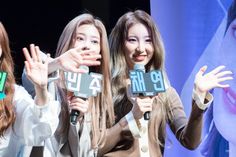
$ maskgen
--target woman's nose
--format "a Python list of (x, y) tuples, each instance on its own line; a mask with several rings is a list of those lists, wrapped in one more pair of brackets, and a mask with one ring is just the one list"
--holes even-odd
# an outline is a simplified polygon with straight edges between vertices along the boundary
[(145, 50), (145, 46), (143, 42), (139, 42), (138, 47), (137, 46), (136, 50), (138, 53), (143, 53)]
[(89, 50), (90, 48), (89, 41), (85, 41), (83, 47), (82, 45), (82, 50)]

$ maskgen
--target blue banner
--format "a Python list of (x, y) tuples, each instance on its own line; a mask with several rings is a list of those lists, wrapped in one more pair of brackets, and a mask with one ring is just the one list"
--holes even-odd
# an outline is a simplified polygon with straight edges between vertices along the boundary
[[(162, 35), (164, 42), (166, 53), (166, 68), (171, 84), (178, 92), (183, 102), (187, 116), (189, 116), (191, 109), (191, 97), (195, 75), (202, 65), (208, 65), (208, 71), (223, 63), (216, 62), (220, 59), (217, 50), (219, 50), (224, 36), (225, 36), (227, 12), (232, 0), (191, 0), (180, 0), (176, 1), (164, 0), (151, 0), (151, 14), (155, 21)], [(181, 146), (169, 128), (167, 128), (168, 132), (165, 149), (165, 157), (203, 157), (202, 152), (202, 145), (194, 151), (190, 151)], [(210, 126), (210, 121), (204, 129), (203, 136), (203, 142)]]

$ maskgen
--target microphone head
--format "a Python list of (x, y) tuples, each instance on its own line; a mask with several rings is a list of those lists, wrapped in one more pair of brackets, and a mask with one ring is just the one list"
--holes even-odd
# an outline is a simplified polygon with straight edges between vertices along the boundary
[(140, 70), (144, 72), (145, 72), (145, 66), (142, 64), (135, 64), (134, 66), (134, 70)]
[(81, 65), (80, 67), (79, 65), (79, 69), (81, 69), (85, 71), (85, 73), (89, 73), (89, 67), (85, 65)]

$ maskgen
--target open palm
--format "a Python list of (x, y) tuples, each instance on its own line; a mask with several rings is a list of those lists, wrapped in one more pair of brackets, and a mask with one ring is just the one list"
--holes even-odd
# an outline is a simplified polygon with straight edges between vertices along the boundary
[(32, 44), (31, 43), (30, 48), (31, 56), (27, 48), (23, 48), (23, 50), (26, 60), (25, 62), (26, 74), (29, 80), (36, 86), (44, 87), (47, 86), (48, 78), (48, 59), (44, 62), (41, 60), (39, 47), (35, 46)]
[(226, 67), (224, 66), (219, 66), (214, 69), (208, 73), (204, 75), (203, 75), (205, 72), (207, 68), (207, 66), (203, 66), (196, 75), (195, 78), (195, 89), (200, 92), (205, 93), (212, 89), (217, 87), (222, 88), (230, 87), (229, 86), (229, 84), (222, 84), (224, 81), (231, 80), (233, 79), (231, 71), (221, 71)]

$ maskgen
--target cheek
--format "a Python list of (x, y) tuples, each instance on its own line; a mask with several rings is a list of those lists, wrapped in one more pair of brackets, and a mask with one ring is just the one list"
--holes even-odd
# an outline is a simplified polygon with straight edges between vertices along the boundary
[(74, 45), (73, 43), (72, 48), (74, 48), (78, 47), (78, 48), (82, 46), (81, 42), (74, 42)]
[(152, 58), (154, 53), (154, 49), (153, 48), (149, 48), (148, 51), (148, 57), (151, 58)]
[(93, 47), (90, 49), (95, 50), (93, 51), (97, 54), (100, 54), (101, 50), (101, 49), (100, 45), (98, 45)]
[(124, 50), (126, 55), (130, 55), (134, 52), (135, 52), (136, 47), (135, 46), (135, 45), (127, 43), (126, 43), (124, 47)]

